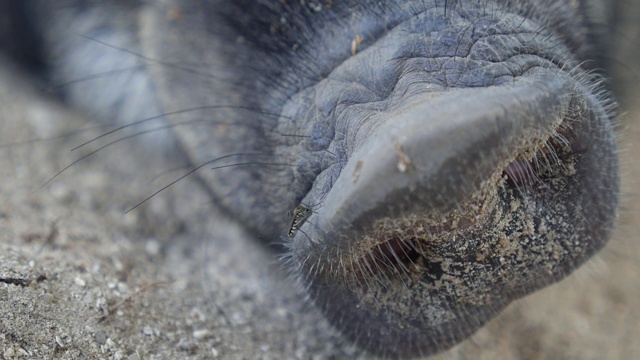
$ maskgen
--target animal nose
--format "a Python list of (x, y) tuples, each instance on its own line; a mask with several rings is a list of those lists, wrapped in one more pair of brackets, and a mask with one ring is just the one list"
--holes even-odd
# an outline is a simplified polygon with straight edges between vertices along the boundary
[(516, 81), (510, 85), (471, 89), (455, 89), (440, 93), (414, 97), (406, 107), (388, 117), (354, 153), (318, 212), (305, 230), (307, 237), (318, 243), (330, 241), (334, 233), (364, 232), (375, 218), (399, 216), (416, 211), (444, 213), (461, 203), (493, 176), (500, 176), (515, 159), (518, 149), (540, 147), (562, 121), (572, 99), (564, 95), (571, 92), (571, 79), (559, 76), (547, 80), (545, 89), (524, 79)]
[[(547, 68), (499, 86), (459, 89), (413, 96), (401, 110), (387, 115), (357, 147), (323, 202), (300, 226), (292, 241), (293, 254), (310, 295), (325, 313), (355, 341), (408, 354), (443, 348), (472, 333), (511, 301), (562, 278), (606, 243), (615, 220), (618, 184), (615, 140), (607, 114), (570, 76)], [(515, 172), (531, 163), (528, 172)]]

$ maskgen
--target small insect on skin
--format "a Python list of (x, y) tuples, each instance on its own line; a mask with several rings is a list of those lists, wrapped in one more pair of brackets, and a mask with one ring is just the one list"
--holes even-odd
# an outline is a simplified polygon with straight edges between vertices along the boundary
[(289, 228), (287, 236), (290, 238), (292, 238), (301, 225), (306, 221), (311, 214), (312, 210), (302, 205), (299, 205), (289, 214), (291, 218), (291, 222)]

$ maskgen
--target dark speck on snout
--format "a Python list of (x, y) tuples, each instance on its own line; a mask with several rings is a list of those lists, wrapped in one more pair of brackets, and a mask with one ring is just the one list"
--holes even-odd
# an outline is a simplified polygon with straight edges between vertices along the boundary
[(359, 176), (361, 170), (364, 163), (365, 162), (361, 160), (357, 162), (353, 173), (352, 174), (352, 180), (353, 184), (357, 183)]

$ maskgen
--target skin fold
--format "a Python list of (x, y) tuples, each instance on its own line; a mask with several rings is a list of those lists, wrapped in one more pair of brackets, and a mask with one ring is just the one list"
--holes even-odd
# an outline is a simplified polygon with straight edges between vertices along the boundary
[(284, 265), (331, 324), (364, 351), (385, 357), (429, 356), (450, 347), (474, 333), (513, 301), (565, 277), (607, 244), (617, 216), (619, 185), (614, 105), (598, 74), (603, 37), (607, 36), (598, 1), (473, 1), (213, 1), (90, 2), (69, 0), (60, 2), (30, 1), (25, 6), (39, 51), (33, 65), (60, 99), (99, 120), (125, 128), (108, 135), (138, 138), (164, 161), (184, 164), (218, 208), (264, 243), (279, 243)]

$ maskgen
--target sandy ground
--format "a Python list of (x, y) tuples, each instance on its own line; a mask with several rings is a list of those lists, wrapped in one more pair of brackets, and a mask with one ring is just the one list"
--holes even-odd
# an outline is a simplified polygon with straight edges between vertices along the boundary
[[(57, 171), (76, 158), (68, 149), (101, 130), (76, 131), (88, 127), (80, 116), (69, 112), (29, 86), (24, 77), (4, 64), (0, 68), (0, 233), (0, 358), (67, 359), (290, 359), (337, 359), (358, 357), (356, 351), (338, 337), (303, 299), (269, 250), (259, 245), (215, 211), (195, 186), (185, 185), (128, 214), (121, 211), (149, 190), (148, 184), (137, 179), (140, 165), (125, 143), (71, 168), (45, 187), (39, 188)], [(569, 278), (516, 303), (470, 339), (437, 357), (443, 359), (640, 359), (640, 242), (640, 205), (634, 198), (639, 194), (640, 106), (630, 109), (623, 137), (623, 202), (618, 231), (608, 247)], [(71, 136), (51, 139), (52, 134), (62, 134), (77, 131)]]

